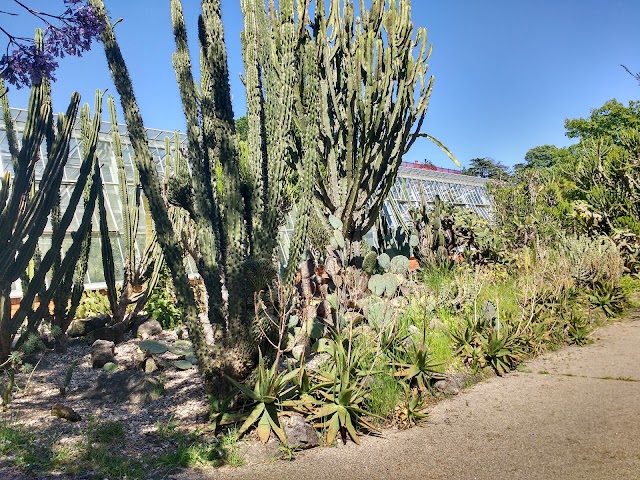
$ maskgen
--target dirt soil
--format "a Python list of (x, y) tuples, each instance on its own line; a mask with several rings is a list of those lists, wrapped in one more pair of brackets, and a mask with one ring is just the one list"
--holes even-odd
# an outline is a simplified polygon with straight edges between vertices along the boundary
[[(102, 370), (91, 368), (91, 349), (82, 339), (70, 340), (67, 354), (48, 352), (40, 359), (40, 354), (32, 354), (28, 360), (33, 365), (40, 361), (27, 384), (28, 375), (22, 374), (16, 377), (16, 383), (22, 390), (15, 394), (8, 410), (0, 413), (0, 420), (50, 438), (57, 438), (71, 444), (80, 441), (90, 422), (120, 422), (126, 425), (125, 436), (118, 444), (122, 455), (139, 458), (145, 455), (155, 455), (169, 451), (174, 445), (168, 440), (157, 434), (159, 426), (174, 421), (186, 432), (209, 426), (207, 397), (197, 369), (179, 370), (171, 365), (171, 361), (182, 358), (169, 352), (156, 356), (164, 361), (168, 368), (147, 375), (158, 380), (164, 385), (164, 393), (160, 398), (145, 405), (122, 401), (115, 402), (112, 398), (89, 398), (88, 392), (98, 384), (98, 378), (102, 375), (109, 375)], [(133, 337), (129, 334), (128, 339), (115, 347), (115, 357), (119, 371), (136, 371), (138, 367), (135, 357), (140, 355), (138, 348), (139, 339)], [(70, 407), (82, 417), (81, 421), (74, 423), (51, 416), (51, 408), (56, 402)], [(65, 377), (68, 367), (74, 361), (78, 362), (65, 396), (61, 396), (59, 384)], [(152, 338), (172, 346), (177, 338), (174, 331), (165, 331)], [(0, 464), (0, 479), (4, 479), (3, 468)]]
[(621, 479), (640, 480), (640, 312), (634, 311), (622, 322), (603, 327), (592, 334), (595, 342), (587, 347), (570, 347), (541, 356), (505, 378), (494, 378), (435, 405), (424, 427), (403, 431), (386, 431), (382, 437), (364, 437), (361, 446), (349, 444), (335, 448), (323, 448), (297, 453), (294, 461), (277, 461), (234, 469), (226, 467), (216, 470), (188, 470), (170, 478), (176, 480), (215, 479), (285, 479), (324, 480), (328, 478), (368, 479), (506, 479)]

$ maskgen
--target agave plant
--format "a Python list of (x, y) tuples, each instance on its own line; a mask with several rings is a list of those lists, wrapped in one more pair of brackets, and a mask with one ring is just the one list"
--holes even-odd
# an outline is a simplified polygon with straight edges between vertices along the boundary
[(402, 425), (407, 428), (418, 424), (428, 418), (428, 414), (424, 412), (426, 406), (421, 395), (413, 393), (408, 387), (406, 387), (405, 396), (403, 402), (400, 404), (399, 409), (398, 417)]
[(601, 308), (607, 317), (615, 317), (621, 314), (624, 309), (624, 305), (626, 300), (625, 295), (620, 287), (608, 282), (601, 282), (596, 284), (593, 290), (593, 293), (588, 296), (589, 301), (595, 306)]
[(326, 343), (325, 351), (331, 354), (332, 360), (329, 367), (315, 375), (317, 392), (319, 400), (318, 405), (313, 410), (313, 414), (308, 417), (309, 420), (322, 419), (325, 420), (314, 425), (319, 428), (327, 428), (326, 443), (331, 444), (340, 432), (343, 443), (346, 443), (347, 435), (357, 444), (361, 443), (356, 429), (363, 427), (369, 431), (378, 431), (375, 427), (365, 420), (364, 416), (376, 416), (364, 410), (364, 404), (368, 396), (366, 382), (362, 381), (360, 370), (360, 362), (363, 353), (351, 337), (345, 342), (341, 336), (336, 334), (333, 340)]
[(231, 403), (233, 399), (237, 394), (237, 390), (233, 390), (230, 394), (221, 400), (213, 395), (209, 395), (209, 402), (210, 406), (209, 410), (210, 414), (211, 427), (214, 433), (219, 427), (238, 422), (243, 418), (231, 410)]
[(496, 322), (486, 334), (486, 340), (485, 357), (488, 363), (500, 377), (509, 372), (521, 361), (524, 356), (524, 352), (518, 342), (518, 330), (508, 325)]
[(485, 348), (486, 343), (481, 334), (480, 324), (467, 317), (466, 321), (462, 322), (457, 328), (449, 332), (457, 347), (455, 354), (460, 357), (464, 363), (476, 368), (482, 368), (486, 367)]
[(253, 409), (238, 431), (238, 437), (243, 434), (257, 421), (257, 430), (261, 443), (267, 443), (272, 430), (285, 446), (287, 443), (286, 435), (279, 421), (279, 411), (286, 406), (282, 403), (292, 398), (297, 388), (293, 381), (299, 374), (298, 368), (285, 372), (277, 372), (278, 362), (274, 362), (270, 368), (266, 367), (260, 350), (257, 371), (257, 379), (252, 390), (230, 377), (226, 377), (232, 384), (255, 404)]
[(434, 361), (426, 341), (427, 335), (427, 327), (425, 323), (420, 341), (416, 342), (413, 338), (409, 337), (402, 343), (403, 347), (395, 353), (396, 359), (403, 359), (407, 361), (395, 361), (390, 364), (398, 370), (394, 374), (394, 376), (403, 378), (408, 384), (415, 383), (423, 392), (430, 388), (431, 382), (434, 380), (445, 378), (440, 369), (443, 363)]

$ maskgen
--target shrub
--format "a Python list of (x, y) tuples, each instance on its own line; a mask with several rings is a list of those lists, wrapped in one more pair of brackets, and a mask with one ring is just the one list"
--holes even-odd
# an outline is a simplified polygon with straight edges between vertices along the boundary
[(624, 267), (624, 263), (619, 251), (611, 239), (603, 236), (597, 238), (566, 236), (559, 245), (559, 253), (569, 261), (571, 275), (578, 285), (593, 285), (605, 281), (617, 283), (621, 278)]
[(155, 288), (145, 307), (146, 312), (150, 315), (162, 325), (163, 329), (170, 329), (174, 328), (182, 323), (181, 313), (176, 306), (175, 302), (166, 288)]
[(76, 311), (75, 318), (80, 319), (88, 318), (111, 313), (109, 302), (107, 296), (102, 294), (99, 290), (91, 290), (89, 291), (85, 291), (78, 307)]

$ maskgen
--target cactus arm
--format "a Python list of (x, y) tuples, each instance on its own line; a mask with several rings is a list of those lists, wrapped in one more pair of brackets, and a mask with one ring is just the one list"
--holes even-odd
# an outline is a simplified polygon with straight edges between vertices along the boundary
[[(91, 131), (88, 139), (89, 143), (86, 152), (83, 152), (83, 159), (81, 164), (77, 181), (69, 200), (68, 206), (60, 220), (58, 230), (52, 233), (51, 247), (44, 256), (41, 261), (40, 267), (34, 275), (32, 282), (37, 285), (41, 284), (44, 280), (46, 274), (53, 264), (55, 260), (63, 241), (67, 230), (75, 214), (76, 208), (83, 194), (84, 188), (93, 166), (95, 155), (98, 134), (100, 127), (100, 121), (102, 97), (101, 92), (96, 92), (96, 112), (93, 119)], [(27, 253), (21, 250), (17, 254), (16, 265), (26, 265), (29, 260)], [(27, 301), (28, 305), (32, 305), (33, 299), (32, 297), (31, 302)], [(35, 298), (35, 291), (32, 296)], [(27, 298), (26, 295), (23, 300)]]
[[(48, 106), (45, 100), (45, 89), (42, 83), (31, 89), (27, 118), (22, 138), (22, 147), (17, 156), (13, 159), (14, 173), (12, 187), (6, 207), (0, 214), (0, 245), (4, 250), (14, 233), (14, 226), (19, 212), (23, 206), (22, 200), (28, 191), (37, 158), (36, 154), (42, 140), (46, 126), (46, 119), (48, 115)], [(5, 109), (5, 119), (11, 115)]]
[[(58, 195), (63, 173), (64, 164), (68, 154), (68, 142), (72, 133), (74, 117), (63, 117), (63, 129), (62, 134), (57, 140), (52, 153), (52, 157), (48, 160), (39, 189), (28, 203), (24, 212), (18, 219), (12, 233), (12, 237), (5, 244), (9, 251), (18, 251), (15, 261), (11, 256), (4, 256), (0, 258), (0, 271), (23, 271), (27, 265), (32, 256), (38, 240), (46, 226), (48, 213)], [(80, 96), (74, 95), (68, 111), (73, 113), (77, 108), (77, 104)], [(66, 150), (62, 144), (67, 143)], [(20, 152), (22, 157), (24, 149)]]
[[(189, 151), (189, 157), (194, 173), (191, 180), (194, 190), (194, 209), (193, 216), (199, 231), (197, 238), (200, 254), (197, 259), (202, 275), (208, 277), (210, 271), (217, 277), (218, 267), (218, 255), (223, 253), (217, 251), (216, 245), (222, 245), (224, 251), (225, 243), (218, 219), (220, 214), (214, 201), (214, 190), (212, 182), (216, 178), (215, 168), (216, 158), (214, 152), (216, 145), (214, 122), (211, 117), (214, 109), (214, 88), (209, 75), (203, 71), (202, 80), (202, 111), (198, 106), (198, 97), (191, 69), (191, 62), (188, 47), (186, 29), (180, 1), (173, 0), (171, 4), (172, 20), (176, 49), (173, 55), (173, 62), (187, 124), (187, 136)], [(206, 280), (211, 291), (221, 289), (219, 279)], [(221, 299), (221, 293), (213, 295)], [(201, 61), (205, 62), (203, 53)]]
[(253, 0), (241, 0), (244, 23), (244, 29), (241, 35), (245, 73), (245, 81), (248, 131), (247, 146), (247, 163), (246, 182), (250, 197), (249, 202), (248, 223), (249, 229), (249, 250), (253, 255), (255, 251), (254, 245), (259, 241), (256, 237), (262, 230), (262, 216), (252, 214), (263, 210), (265, 201), (263, 195), (266, 176), (265, 168), (266, 164), (266, 135), (263, 118), (264, 114), (264, 100), (259, 61), (260, 42), (258, 36), (257, 3)]
[(118, 322), (122, 319), (118, 318), (118, 297), (116, 288), (115, 267), (112, 247), (107, 219), (107, 213), (105, 203), (105, 193), (100, 173), (99, 172), (97, 180), (99, 184), (98, 190), (99, 190), (97, 201), (98, 208), (99, 230), (100, 231), (102, 262), (104, 275), (107, 288), (107, 295), (114, 323)]
[(301, 78), (306, 80), (299, 83), (295, 91), (296, 108), (299, 112), (306, 108), (307, 115), (301, 116), (298, 120), (299, 131), (302, 132), (302, 170), (300, 182), (300, 197), (298, 202), (297, 215), (294, 231), (289, 250), (289, 257), (285, 277), (285, 282), (292, 283), (295, 277), (304, 248), (306, 244), (307, 232), (313, 204), (314, 185), (314, 175), (316, 171), (319, 157), (317, 139), (319, 134), (318, 107), (317, 98), (319, 86), (316, 65), (311, 55), (313, 51), (312, 46), (305, 42), (301, 65)]
[(224, 213), (221, 236), (224, 240), (221, 255), (221, 266), (226, 277), (229, 299), (229, 309), (231, 317), (238, 318), (243, 299), (235, 297), (241, 291), (242, 279), (242, 271), (247, 245), (244, 224), (244, 203), (240, 191), (240, 185), (238, 158), (235, 142), (235, 125), (231, 99), (226, 51), (224, 47), (224, 32), (220, 12), (220, 0), (202, 0), (202, 13), (199, 24), (199, 34), (203, 59), (202, 70), (206, 70), (210, 77), (214, 111), (203, 111), (204, 122), (211, 122), (215, 137), (217, 154), (221, 166), (225, 189), (222, 201)]
[(2, 106), (3, 114), (3, 118), (8, 145), (10, 154), (12, 159), (12, 163), (15, 171), (17, 167), (17, 160), (19, 153), (19, 149), (18, 142), (10, 110), (8, 96), (8, 90), (5, 86), (3, 79), (0, 79), (0, 105)]
[(0, 181), (0, 212), (3, 211), (6, 206), (9, 194), (9, 189), (11, 182), (11, 174), (7, 170)]
[(113, 150), (115, 156), (117, 171), (119, 192), (122, 205), (122, 216), (125, 247), (127, 254), (125, 261), (124, 274), (126, 278), (130, 274), (135, 256), (134, 241), (135, 243), (135, 228), (132, 224), (131, 213), (132, 206), (130, 201), (122, 148), (122, 141), (119, 133), (118, 126), (115, 103), (113, 98), (110, 94), (108, 97), (108, 104), (109, 116), (111, 124), (111, 130)]

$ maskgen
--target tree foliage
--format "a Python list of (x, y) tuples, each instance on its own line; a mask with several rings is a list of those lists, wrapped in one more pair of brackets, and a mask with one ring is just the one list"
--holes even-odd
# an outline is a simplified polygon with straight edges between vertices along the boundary
[(628, 107), (626, 107), (615, 99), (606, 102), (602, 107), (591, 110), (591, 115), (587, 118), (567, 119), (565, 122), (566, 135), (570, 138), (577, 138), (581, 140), (596, 138), (608, 137), (617, 143), (619, 134), (623, 131), (629, 129), (640, 130), (640, 101), (630, 101)]
[(502, 180), (506, 179), (509, 175), (509, 168), (504, 165), (500, 162), (488, 157), (484, 157), (480, 158), (474, 158), (470, 160), (469, 167), (462, 169), (462, 173), (466, 175)]
[[(37, 48), (32, 38), (12, 34), (0, 25), (0, 32), (7, 37), (6, 53), (0, 57), (0, 78), (20, 88), (37, 84), (44, 78), (55, 80), (54, 73), (58, 66), (57, 58), (62, 58), (66, 55), (79, 56), (90, 48), (93, 40), (99, 39), (103, 26), (96, 16), (93, 6), (87, 4), (85, 0), (63, 0), (65, 10), (60, 14), (47, 13), (37, 10), (18, 0), (13, 0), (8, 7), (4, 1), (0, 14), (9, 17), (21, 14), (30, 14), (44, 24), (43, 48)], [(16, 11), (7, 10), (12, 5), (16, 7)]]

